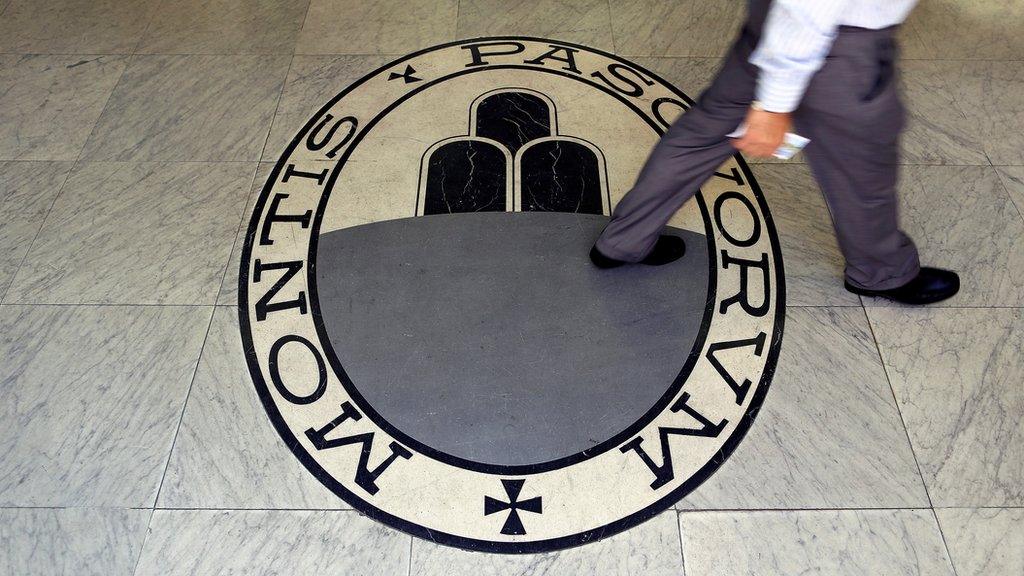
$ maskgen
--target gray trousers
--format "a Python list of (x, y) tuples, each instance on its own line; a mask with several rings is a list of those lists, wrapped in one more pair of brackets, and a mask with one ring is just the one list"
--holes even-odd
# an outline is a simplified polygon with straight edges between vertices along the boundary
[[(916, 246), (899, 228), (896, 189), (899, 153), (898, 138), (904, 124), (904, 112), (896, 86), (894, 29), (876, 30), (842, 27), (824, 65), (813, 78), (798, 109), (793, 113), (797, 133), (812, 139), (804, 154), (826, 198), (846, 264), (845, 279), (857, 287), (881, 290), (900, 286), (916, 276), (920, 268)], [(726, 136), (743, 121), (754, 96), (758, 70), (748, 60), (758, 40), (768, 2), (753, 2), (750, 18), (710, 87), (702, 94), (696, 104), (676, 121), (655, 147), (632, 188), (615, 207), (611, 221), (597, 241), (597, 248), (608, 257), (630, 262), (640, 261), (649, 253), (668, 220), (736, 150)]]

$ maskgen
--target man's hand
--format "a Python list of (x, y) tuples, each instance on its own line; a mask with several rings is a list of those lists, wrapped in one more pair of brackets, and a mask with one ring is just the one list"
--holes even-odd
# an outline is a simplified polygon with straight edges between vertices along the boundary
[(751, 108), (746, 117), (746, 131), (744, 135), (733, 141), (733, 145), (744, 154), (754, 157), (771, 157), (783, 142), (785, 134), (789, 131), (792, 124), (791, 113), (777, 113)]

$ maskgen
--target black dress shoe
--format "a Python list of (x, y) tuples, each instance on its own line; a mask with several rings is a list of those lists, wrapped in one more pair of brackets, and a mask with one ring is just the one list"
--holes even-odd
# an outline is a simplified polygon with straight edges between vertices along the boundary
[(858, 295), (886, 298), (903, 304), (920, 305), (935, 303), (950, 298), (958, 292), (960, 287), (960, 281), (958, 276), (955, 272), (934, 268), (922, 268), (916, 277), (902, 286), (886, 290), (871, 290), (855, 287), (848, 282), (844, 283), (847, 290)]
[[(658, 266), (665, 265), (681, 258), (685, 253), (685, 244), (682, 238), (669, 235), (662, 235), (658, 239), (652, 251), (639, 263), (647, 265)], [(601, 253), (595, 245), (590, 252), (590, 258), (594, 265), (603, 269), (615, 268), (630, 263), (608, 257)]]

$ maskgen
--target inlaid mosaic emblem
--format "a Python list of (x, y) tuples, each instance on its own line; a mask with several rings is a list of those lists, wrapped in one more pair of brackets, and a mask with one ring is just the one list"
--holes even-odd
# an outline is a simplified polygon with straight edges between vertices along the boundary
[(782, 262), (769, 210), (749, 168), (738, 156), (725, 163), (670, 223), (669, 232), (686, 240), (686, 257), (665, 267), (634, 266), (598, 271), (586, 256), (618, 200), (628, 191), (653, 144), (691, 102), (685, 94), (636, 64), (587, 47), (540, 39), (504, 37), (468, 40), (419, 51), (372, 72), (330, 100), (301, 128), (273, 170), (253, 211), (241, 264), (240, 309), (242, 336), (255, 388), (283, 441), (312, 474), (342, 499), (373, 519), (437, 543), (496, 552), (536, 552), (584, 544), (629, 528), (670, 507), (711, 475), (736, 448), (765, 398), (781, 344), (784, 301)]

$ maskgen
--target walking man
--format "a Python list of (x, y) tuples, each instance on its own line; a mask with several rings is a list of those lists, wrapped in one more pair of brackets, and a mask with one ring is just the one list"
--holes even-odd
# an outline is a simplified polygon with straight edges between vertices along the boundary
[[(681, 238), (660, 233), (670, 218), (735, 150), (754, 157), (770, 157), (791, 128), (811, 140), (804, 154), (827, 200), (845, 261), (845, 288), (855, 294), (882, 297), (909, 304), (929, 304), (949, 298), (959, 290), (959, 278), (954, 272), (920, 266), (916, 245), (899, 229), (896, 192), (899, 153), (898, 138), (904, 124), (904, 112), (895, 81), (896, 46), (894, 34), (917, 0), (748, 0), (748, 19), (714, 82), (668, 131), (653, 150), (634, 187), (623, 197), (590, 254), (593, 263), (606, 269), (633, 262), (659, 266), (680, 258), (686, 249)], [(744, 122), (747, 132), (735, 139), (726, 137)]]

